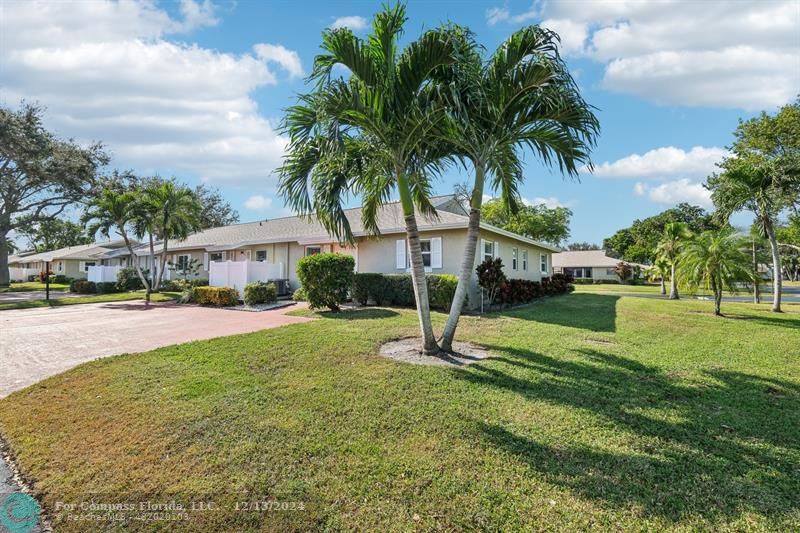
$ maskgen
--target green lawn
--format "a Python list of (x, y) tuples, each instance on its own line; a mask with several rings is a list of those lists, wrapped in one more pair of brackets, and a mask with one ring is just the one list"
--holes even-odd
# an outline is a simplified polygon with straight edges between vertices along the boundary
[[(49, 301), (42, 299), (11, 302), (4, 302), (0, 301), (0, 311), (8, 310), (36, 308), (42, 307), (70, 305), (93, 303), (102, 303), (135, 300), (144, 299), (144, 292), (127, 292), (125, 293), (117, 293), (55, 298), (51, 297)], [(173, 300), (177, 298), (180, 293), (172, 292), (152, 293), (151, 300), (155, 302)]]
[[(498, 357), (466, 368), (416, 367), (383, 359), (375, 353), (382, 341), (419, 333), (413, 311), (376, 309), (324, 316), (310, 323), (94, 361), (0, 400), (0, 430), (49, 512), (60, 502), (213, 499), (216, 511), (190, 513), (190, 524), (178, 529), (195, 531), (351, 529), (391, 531), (421, 529), (466, 530), (798, 530), (800, 526), (800, 306), (790, 305), (780, 316), (748, 304), (723, 304), (727, 318), (713, 318), (709, 302), (653, 300), (580, 293), (542, 301), (500, 316), (464, 318), (460, 336), (490, 346)], [(234, 501), (303, 502), (303, 511), (235, 511)], [(86, 525), (54, 514), (56, 531), (86, 531)], [(128, 530), (152, 530), (155, 524), (134, 521), (116, 526)]]
[[(46, 284), (39, 282), (25, 282), (23, 283), (12, 283), (7, 287), (0, 287), (0, 293), (9, 292), (15, 292), (42, 291), (46, 290)], [(50, 284), (50, 291), (65, 291), (69, 289), (69, 284), (59, 284), (54, 283)]]

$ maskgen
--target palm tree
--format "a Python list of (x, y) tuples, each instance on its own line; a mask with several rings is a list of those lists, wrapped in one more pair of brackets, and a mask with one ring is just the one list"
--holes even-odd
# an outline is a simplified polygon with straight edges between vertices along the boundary
[[(329, 29), (323, 33), (322, 53), (315, 58), (311, 79), (317, 81), (314, 91), (299, 98), (299, 103), (288, 110), (283, 129), (289, 136), (288, 153), (280, 170), (280, 192), (294, 211), (303, 216), (315, 216), (328, 232), (343, 241), (352, 242), (353, 236), (342, 205), (349, 195), (361, 195), (363, 200), (362, 220), (369, 233), (378, 234), (377, 213), (396, 191), (399, 195), (405, 225), (424, 354), (435, 354), (439, 349), (433, 333), (416, 212), (435, 218), (436, 212), (429, 200), (432, 190), (429, 178), (431, 171), (437, 171), (442, 155), (431, 137), (446, 116), (436, 97), (436, 87), (429, 83), (432, 71), (453, 61), (452, 47), (442, 31), (427, 31), (401, 51), (398, 44), (406, 18), (405, 6), (385, 7), (373, 20), (372, 32), (365, 40), (357, 37), (347, 28)], [(350, 73), (348, 78), (332, 78), (334, 67), (343, 67)]]
[(708, 178), (706, 187), (712, 191), (712, 200), (717, 209), (717, 215), (727, 221), (734, 212), (748, 210), (756, 215), (756, 226), (763, 237), (768, 238), (772, 255), (773, 287), (773, 297), (772, 312), (781, 312), (782, 273), (780, 252), (775, 232), (775, 220), (777, 215), (786, 204), (786, 199), (782, 184), (774, 166), (757, 156), (740, 156), (726, 159), (720, 166), (724, 171)]
[(651, 281), (659, 280), (660, 284), (660, 293), (663, 297), (667, 294), (666, 289), (666, 280), (670, 274), (670, 263), (663, 258), (659, 257), (655, 261), (647, 270), (648, 276)]
[(691, 237), (691, 233), (687, 224), (682, 222), (672, 222), (665, 225), (663, 235), (661, 240), (657, 246), (656, 251), (658, 256), (669, 263), (670, 267), (670, 292), (669, 299), (673, 300), (679, 299), (676, 273), (682, 248), (687, 240)]
[(456, 291), (441, 343), (444, 350), (450, 351), (473, 271), (480, 226), (480, 215), (486, 182), (497, 191), (506, 209), (515, 213), (519, 203), (519, 187), (523, 180), (521, 157), (524, 149), (530, 149), (546, 165), (557, 165), (560, 171), (570, 176), (577, 176), (580, 165), (591, 167), (589, 154), (600, 125), (583, 97), (558, 52), (559, 36), (553, 32), (533, 25), (513, 33), (486, 62), (470, 30), (451, 25), (448, 30), (452, 42), (456, 43), (457, 62), (437, 69), (436, 81), (445, 88), (442, 92), (452, 116), (440, 139), (456, 156), (474, 169), (474, 178), (469, 201), (469, 218), (466, 244)]
[(680, 272), (682, 276), (690, 286), (710, 289), (714, 295), (714, 315), (722, 316), (720, 309), (723, 290), (737, 292), (737, 283), (751, 280), (751, 274), (748, 264), (748, 254), (749, 242), (728, 230), (719, 231), (706, 231), (686, 243), (680, 255)]
[(135, 193), (128, 191), (123, 192), (111, 189), (104, 189), (88, 206), (86, 211), (82, 217), (82, 222), (88, 234), (93, 236), (98, 232), (108, 239), (113, 229), (122, 237), (133, 261), (133, 265), (146, 291), (146, 301), (149, 302), (152, 285), (143, 272), (135, 257), (130, 239), (128, 235), (128, 227), (132, 222), (138, 200)]
[(156, 280), (155, 287), (160, 287), (163, 279), (163, 274), (166, 267), (168, 248), (170, 239), (183, 240), (191, 233), (199, 229), (200, 221), (201, 206), (194, 192), (187, 187), (178, 185), (173, 181), (163, 181), (146, 187), (141, 191), (142, 199), (138, 208), (148, 216), (153, 216), (151, 230), (155, 232), (162, 242), (161, 258)]

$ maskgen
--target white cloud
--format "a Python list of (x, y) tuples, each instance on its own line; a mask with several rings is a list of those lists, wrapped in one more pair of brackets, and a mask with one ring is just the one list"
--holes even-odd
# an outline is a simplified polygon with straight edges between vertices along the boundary
[(359, 31), (367, 28), (368, 22), (366, 18), (359, 16), (346, 16), (342, 17), (336, 18), (330, 26), (330, 28), (335, 29), (346, 27), (353, 31)]
[(663, 178), (679, 176), (705, 177), (716, 169), (715, 164), (728, 154), (724, 148), (696, 146), (687, 151), (671, 146), (654, 149), (642, 154), (632, 154), (613, 162), (605, 162), (595, 167), (594, 175), (602, 177), (623, 178)]
[(634, 192), (637, 196), (646, 197), (651, 201), (659, 204), (668, 205), (674, 205), (681, 202), (686, 202), (708, 208), (712, 207), (711, 194), (708, 190), (703, 187), (702, 183), (690, 181), (686, 178), (676, 180), (667, 182), (655, 186), (639, 182), (634, 185)]
[(272, 204), (272, 199), (261, 195), (252, 195), (245, 201), (244, 205), (246, 209), (254, 211), (264, 211), (270, 208)]
[(536, 197), (529, 199), (523, 197), (523, 201), (526, 205), (533, 206), (541, 205), (543, 204), (547, 207), (551, 209), (558, 207), (568, 207), (572, 202), (562, 202), (556, 197), (550, 196), (552, 197)]
[(276, 133), (272, 124), (261, 116), (251, 95), (256, 89), (278, 84), (277, 75), (268, 67), (267, 60), (286, 70), (290, 77), (303, 73), (297, 54), (278, 45), (255, 45), (265, 54), (231, 54), (169, 40), (166, 36), (217, 23), (212, 2), (184, 0), (180, 7), (182, 19), (174, 19), (150, 1), (118, 0), (68, 3), (64, 2), (6, 2), (0, 22), (0, 69), (3, 73), (2, 104), (15, 107), (22, 98), (46, 105), (46, 126), (80, 141), (103, 140), (113, 157), (112, 165), (144, 172), (184, 173), (209, 182), (227, 181), (237, 183), (267, 179), (282, 157), (286, 141)]
[(565, 53), (590, 58), (606, 66), (601, 86), (612, 91), (630, 94), (662, 104), (740, 108), (751, 110), (776, 107), (793, 99), (800, 84), (800, 40), (797, 29), (800, 25), (800, 5), (796, 0), (738, 1), (733, 9), (730, 3), (721, 0), (690, 2), (677, 0), (656, 2), (596, 0), (590, 2), (536, 2), (525, 12), (513, 15), (506, 6), (487, 10), (487, 22), (492, 25), (502, 22), (516, 24), (536, 19), (562, 36), (562, 48)]
[(288, 49), (280, 45), (266, 44), (258, 44), (253, 47), (257, 56), (264, 61), (276, 63), (289, 73), (292, 78), (303, 76), (303, 70), (300, 58), (297, 52)]

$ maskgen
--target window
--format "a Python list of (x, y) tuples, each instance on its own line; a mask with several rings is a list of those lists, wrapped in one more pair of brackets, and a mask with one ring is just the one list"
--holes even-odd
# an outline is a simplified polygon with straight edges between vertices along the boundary
[(177, 255), (177, 261), (176, 266), (177, 270), (184, 271), (188, 269), (190, 257), (189, 255)]
[(88, 272), (89, 267), (95, 266), (96, 264), (96, 262), (85, 262), (84, 265), (84, 272)]
[(512, 269), (517, 271), (518, 267), (518, 249), (516, 248), (512, 248)]
[(528, 252), (527, 250), (523, 250), (522, 255), (522, 270), (527, 272), (528, 268)]
[(428, 238), (428, 240), (420, 240), (420, 244), (422, 252), (423, 264), (426, 267), (431, 267), (431, 242)]
[(265, 250), (260, 250), (256, 251), (256, 261), (261, 262), (266, 262), (267, 260), (267, 251)]
[(587, 268), (579, 267), (577, 268), (565, 268), (563, 273), (570, 275), (576, 279), (587, 278), (592, 279), (592, 268)]
[(223, 260), (223, 254), (220, 252), (211, 252), (213, 253), (209, 253), (209, 261), (216, 262), (214, 261), (219, 262)]
[(61, 261), (60, 260), (57, 264), (57, 271), (59, 272), (63, 272), (63, 262)]
[(308, 256), (319, 254), (321, 253), (321, 247), (319, 246), (307, 246), (306, 249), (305, 255)]
[(613, 268), (607, 268), (606, 271), (606, 275), (611, 276), (616, 276), (616, 270)]
[(483, 261), (490, 259), (494, 259), (495, 255), (495, 249), (493, 241), (485, 241), (484, 239), (482, 247), (483, 248), (482, 253)]
[(541, 254), (540, 257), (540, 263), (541, 273), (546, 274), (548, 271), (548, 264), (547, 255), (545, 254)]

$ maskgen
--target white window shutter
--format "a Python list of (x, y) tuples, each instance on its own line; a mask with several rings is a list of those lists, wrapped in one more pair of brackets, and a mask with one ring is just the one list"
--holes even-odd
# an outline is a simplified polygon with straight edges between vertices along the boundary
[(85, 262), (83, 261), (79, 261), (79, 270), (80, 272), (84, 272), (85, 270)]
[(436, 237), (431, 239), (431, 268), (442, 269), (442, 237)]
[(204, 271), (208, 271), (209, 269), (209, 255), (208, 253), (204, 253), (203, 256), (203, 267)]
[(496, 241), (494, 243), (494, 258), (496, 258), (500, 257), (499, 243), (500, 242)]
[(482, 239), (480, 241), (479, 261), (481, 264), (484, 260), (485, 258), (485, 253), (486, 247), (485, 249), (486, 244), (486, 240)]
[(396, 240), (396, 269), (406, 269), (406, 247), (405, 240)]

